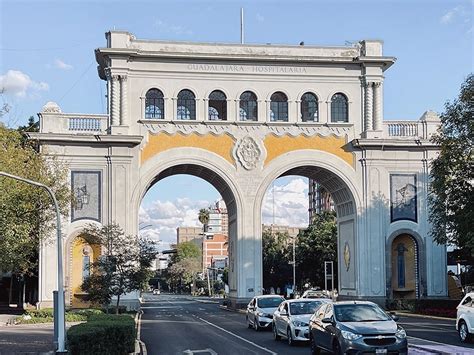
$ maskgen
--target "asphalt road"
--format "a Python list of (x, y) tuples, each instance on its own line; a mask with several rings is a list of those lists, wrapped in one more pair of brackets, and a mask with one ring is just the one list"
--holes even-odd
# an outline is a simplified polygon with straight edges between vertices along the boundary
[[(157, 296), (146, 294), (142, 306), (144, 312), (141, 322), (141, 339), (146, 345), (148, 355), (203, 354), (219, 355), (248, 354), (309, 354), (309, 348), (307, 344), (301, 344), (291, 347), (283, 340), (274, 342), (271, 331), (255, 331), (246, 327), (245, 315), (220, 309), (216, 303), (208, 303), (198, 302), (189, 296), (164, 294)], [(409, 337), (409, 344), (434, 346), (446, 344), (467, 347), (462, 353), (474, 353), (474, 345), (461, 344), (454, 328), (454, 321), (423, 318), (401, 317), (400, 322), (405, 328)], [(416, 354), (441, 353), (439, 352), (424, 352), (416, 348), (411, 348), (409, 354)], [(446, 348), (439, 350), (445, 353), (454, 353)]]

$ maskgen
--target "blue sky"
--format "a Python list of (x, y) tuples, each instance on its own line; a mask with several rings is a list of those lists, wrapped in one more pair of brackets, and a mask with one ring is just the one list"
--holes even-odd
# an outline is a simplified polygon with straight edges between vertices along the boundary
[[(1, 119), (11, 126), (25, 123), (29, 116), (36, 114), (47, 101), (56, 101), (65, 112), (105, 113), (105, 83), (97, 77), (94, 49), (105, 45), (104, 33), (113, 28), (130, 31), (139, 38), (207, 42), (240, 42), (240, 7), (245, 8), (245, 39), (247, 43), (297, 44), (302, 41), (307, 45), (340, 45), (362, 39), (384, 39), (384, 54), (397, 57), (397, 63), (385, 73), (384, 119), (418, 119), (427, 108), (442, 112), (445, 101), (455, 97), (464, 78), (472, 71), (473, 57), (472, 1), (407, 0), (403, 1), (269, 1), (42, 1), (0, 0), (0, 88), (5, 89), (1, 99), (12, 106), (11, 112)], [(214, 200), (218, 193), (205, 183), (201, 186), (197, 179), (186, 177), (176, 177), (157, 184), (143, 203), (177, 201), (180, 183), (194, 186), (186, 197), (194, 202)], [(279, 186), (303, 187), (288, 179), (279, 181)], [(306, 213), (303, 207), (301, 216)]]

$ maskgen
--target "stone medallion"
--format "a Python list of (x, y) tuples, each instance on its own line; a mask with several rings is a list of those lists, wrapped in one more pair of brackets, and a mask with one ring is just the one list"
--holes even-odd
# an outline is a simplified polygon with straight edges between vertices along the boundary
[(247, 136), (240, 140), (237, 147), (236, 154), (238, 159), (241, 164), (245, 169), (250, 170), (255, 169), (261, 157), (262, 153), (260, 149), (254, 139), (249, 136)]

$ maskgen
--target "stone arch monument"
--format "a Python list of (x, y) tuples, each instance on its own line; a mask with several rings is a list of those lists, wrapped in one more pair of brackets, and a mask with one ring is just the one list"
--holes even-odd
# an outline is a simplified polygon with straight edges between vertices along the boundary
[[(393, 238), (402, 233), (417, 236), (417, 252), (424, 257), (417, 259), (423, 278), (412, 294), (418, 297), (443, 297), (447, 295), (445, 246), (436, 245), (428, 235), (427, 191), (430, 161), (438, 149), (428, 140), (439, 124), (437, 114), (428, 111), (417, 121), (383, 121), (384, 73), (396, 60), (382, 54), (382, 41), (362, 41), (353, 46), (335, 47), (187, 43), (140, 40), (126, 32), (114, 31), (106, 33), (106, 46), (95, 51), (99, 77), (107, 82), (108, 114), (65, 114), (55, 103), (48, 103), (39, 115), (41, 124), (40, 132), (32, 135), (48, 153), (62, 158), (69, 163), (72, 189), (78, 203), (71, 207), (71, 215), (64, 223), (64, 240), (74, 238), (86, 224), (118, 222), (128, 234), (138, 233), (138, 210), (144, 194), (157, 180), (177, 174), (188, 174), (200, 177), (212, 184), (221, 193), (229, 212), (230, 298), (235, 304), (242, 303), (262, 291), (261, 212), (263, 196), (274, 179), (286, 175), (299, 175), (315, 179), (330, 192), (334, 200), (338, 219), (339, 296), (349, 298), (361, 298), (382, 301), (393, 294), (391, 277)], [(56, 256), (54, 244), (44, 244), (40, 253), (40, 306), (50, 306), (55, 285)], [(223, 119), (209, 110), (209, 94), (215, 90), (225, 93)], [(305, 92), (317, 93), (316, 111), (308, 113), (308, 105), (302, 105), (301, 96)], [(75, 299), (74, 290), (66, 274), (67, 299)], [(137, 295), (129, 295), (122, 301), (132, 307), (137, 306)], [(64, 251), (64, 263), (73, 265), (72, 254)], [(272, 101), (272, 94), (281, 91), (278, 101)], [(185, 89), (188, 96), (177, 95)]]

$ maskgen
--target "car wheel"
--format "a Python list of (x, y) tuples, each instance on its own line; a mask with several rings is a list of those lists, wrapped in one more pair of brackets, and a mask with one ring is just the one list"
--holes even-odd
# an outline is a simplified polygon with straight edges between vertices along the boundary
[(462, 320), (463, 321), (460, 321), (458, 329), (459, 337), (462, 343), (463, 342), (470, 342), (471, 338), (471, 334), (470, 334), (466, 323)]
[(311, 355), (319, 355), (321, 354), (321, 350), (316, 344), (313, 337), (311, 335), (310, 338), (310, 345)]
[(341, 352), (341, 347), (338, 341), (336, 340), (333, 345), (333, 354), (338, 355), (343, 355), (342, 350)]
[(272, 328), (273, 332), (274, 340), (277, 341), (281, 339), (281, 337), (278, 333), (278, 331), (276, 327), (275, 323), (272, 323)]
[(255, 331), (259, 331), (260, 328), (258, 324), (258, 322), (254, 317), (253, 327)]
[(294, 345), (294, 341), (292, 337), (291, 329), (289, 327), (287, 330), (287, 337), (288, 345), (292, 346)]

